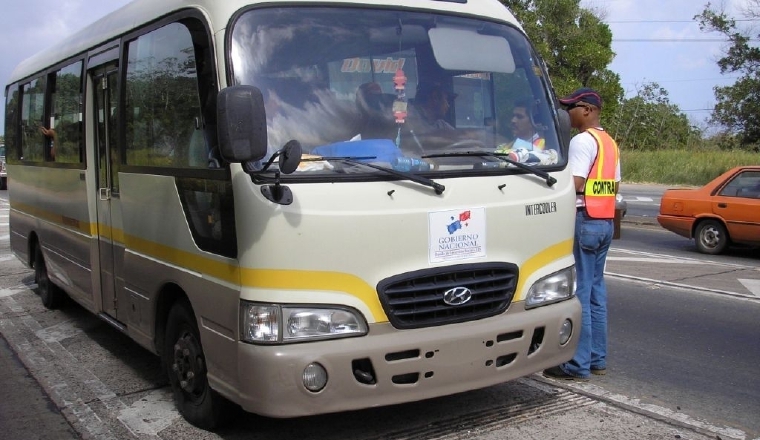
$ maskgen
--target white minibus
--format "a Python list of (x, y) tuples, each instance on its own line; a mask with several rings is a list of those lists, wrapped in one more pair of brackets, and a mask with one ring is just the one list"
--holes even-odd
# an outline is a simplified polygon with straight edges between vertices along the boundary
[[(581, 306), (574, 296), (573, 236), (575, 212), (573, 180), (567, 166), (569, 118), (558, 106), (543, 62), (510, 12), (498, 0), (281, 0), (136, 0), (18, 65), (5, 88), (5, 130), (12, 252), (34, 270), (42, 303), (52, 309), (70, 298), (161, 357), (180, 412), (191, 423), (210, 430), (224, 420), (230, 403), (261, 415), (282, 418), (352, 410), (426, 399), (490, 386), (540, 371), (572, 358), (578, 339)], [(529, 140), (517, 137), (520, 115), (534, 131)]]

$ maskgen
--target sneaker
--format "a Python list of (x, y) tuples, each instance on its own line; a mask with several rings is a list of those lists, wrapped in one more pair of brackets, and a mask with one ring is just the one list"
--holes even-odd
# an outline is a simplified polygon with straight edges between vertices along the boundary
[(601, 368), (595, 367), (591, 367), (590, 370), (591, 374), (601, 376), (606, 375), (606, 368), (602, 367)]
[(571, 375), (565, 372), (558, 366), (550, 368), (543, 371), (543, 375), (546, 377), (556, 379), (576, 381), (582, 382), (586, 382), (590, 379)]

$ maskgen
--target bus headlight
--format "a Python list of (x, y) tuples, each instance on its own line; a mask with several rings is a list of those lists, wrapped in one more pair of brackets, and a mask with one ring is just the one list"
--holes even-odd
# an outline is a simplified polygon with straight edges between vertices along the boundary
[(368, 326), (357, 310), (340, 307), (312, 307), (254, 303), (241, 300), (241, 339), (246, 342), (259, 343), (282, 343), (366, 335)]
[(571, 298), (575, 292), (575, 267), (571, 266), (543, 278), (535, 282), (531, 287), (527, 295), (525, 302), (526, 309), (561, 301)]

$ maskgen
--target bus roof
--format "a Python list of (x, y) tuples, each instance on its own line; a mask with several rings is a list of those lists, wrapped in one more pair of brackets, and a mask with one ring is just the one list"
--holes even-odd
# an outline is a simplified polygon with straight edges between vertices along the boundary
[[(255, 0), (160, 0), (135, 0), (98, 20), (59, 42), (21, 62), (13, 71), (8, 81), (11, 84), (30, 76), (66, 59), (90, 50), (131, 31), (145, 24), (176, 11), (187, 8), (194, 8), (202, 11), (209, 21), (211, 29), (214, 34), (226, 27), (230, 16), (236, 11), (244, 6), (263, 2)], [(415, 0), (413, 8), (453, 12), (483, 17), (506, 22), (519, 26), (512, 14), (497, 0), (468, 0), (464, 2), (456, 0)], [(301, 5), (312, 3), (316, 5), (343, 5), (396, 6), (409, 9), (409, 0), (285, 0), (277, 3), (281, 5), (291, 2)]]

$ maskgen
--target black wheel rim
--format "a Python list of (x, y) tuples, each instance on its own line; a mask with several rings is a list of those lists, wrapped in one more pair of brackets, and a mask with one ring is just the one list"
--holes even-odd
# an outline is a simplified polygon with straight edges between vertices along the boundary
[(173, 361), (171, 368), (180, 389), (191, 400), (196, 401), (201, 399), (205, 392), (205, 361), (202, 355), (202, 350), (194, 334), (189, 330), (186, 329), (180, 333), (173, 347)]

